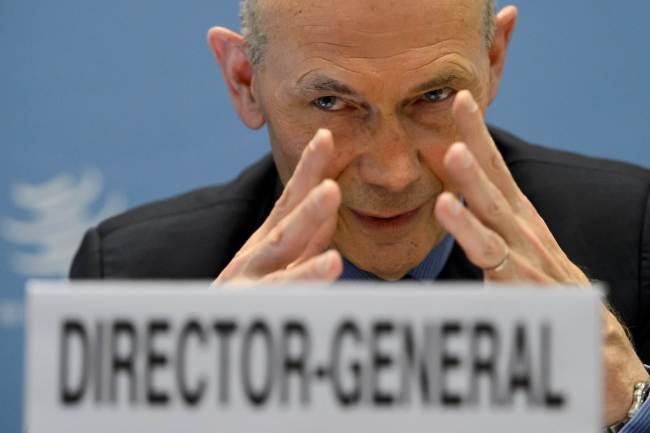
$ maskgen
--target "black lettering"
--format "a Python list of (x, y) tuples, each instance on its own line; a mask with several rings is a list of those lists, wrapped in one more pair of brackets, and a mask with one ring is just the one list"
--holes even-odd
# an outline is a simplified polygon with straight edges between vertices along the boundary
[[(470, 345), (472, 365), (472, 372), (470, 382), (470, 390), (468, 398), (468, 404), (477, 405), (480, 397), (480, 391), (479, 384), (481, 376), (484, 375), (489, 379), (491, 392), (491, 405), (499, 403), (498, 385), (496, 368), (498, 364), (500, 345), (499, 335), (492, 324), (485, 322), (477, 322), (474, 326), (471, 338)], [(486, 349), (482, 354), (481, 350), (481, 346)]]
[[(60, 337), (59, 383), (60, 397), (64, 405), (71, 405), (79, 403), (83, 398), (86, 391), (89, 380), (90, 372), (90, 355), (89, 338), (86, 329), (80, 320), (68, 319), (62, 325)], [(80, 373), (75, 383), (71, 383), (70, 372), (70, 358), (71, 344), (74, 339), (78, 342), (81, 356), (80, 361)]]
[(177, 353), (176, 372), (176, 383), (181, 395), (186, 404), (193, 406), (197, 405), (203, 397), (207, 385), (204, 377), (200, 378), (197, 384), (192, 389), (188, 384), (186, 375), (187, 369), (186, 363), (187, 355), (187, 346), (189, 338), (192, 336), (198, 340), (201, 345), (205, 345), (206, 341), (206, 335), (199, 321), (195, 320), (190, 320), (183, 327), (179, 335), (176, 353)]
[(544, 400), (547, 407), (555, 409), (560, 409), (564, 407), (566, 397), (560, 392), (551, 390), (551, 372), (552, 346), (551, 325), (544, 323), (541, 330), (542, 331), (541, 340), (542, 345), (540, 357), (542, 355), (542, 380), (544, 392)]
[(452, 392), (448, 389), (447, 384), (446, 376), (449, 370), (455, 369), (461, 366), (461, 360), (459, 356), (449, 352), (448, 344), (449, 339), (459, 334), (462, 330), (460, 322), (450, 321), (442, 325), (441, 334), (442, 363), (441, 370), (441, 399), (443, 405), (455, 407), (462, 405), (462, 397), (457, 393)]
[(103, 398), (104, 369), (105, 345), (105, 326), (103, 322), (99, 321), (96, 324), (96, 329), (95, 340), (96, 342), (94, 354), (94, 379), (95, 401), (98, 404)]
[(332, 344), (330, 357), (331, 371), (331, 381), (336, 399), (343, 406), (350, 406), (359, 403), (362, 395), (362, 382), (361, 378), (362, 372), (362, 367), (358, 361), (354, 361), (350, 364), (350, 368), (354, 382), (349, 390), (343, 388), (341, 374), (342, 347), (345, 337), (352, 338), (354, 344), (358, 345), (362, 340), (360, 331), (354, 321), (350, 320), (346, 320), (337, 327)]
[(380, 343), (381, 339), (391, 335), (394, 331), (394, 325), (386, 320), (378, 321), (374, 324), (372, 332), (372, 337), (370, 342), (371, 360), (372, 367), (370, 380), (373, 391), (373, 400), (377, 406), (389, 406), (394, 402), (395, 397), (385, 390), (381, 389), (380, 382), (380, 375), (381, 371), (386, 369), (393, 365), (394, 359), (387, 353), (382, 351)]
[[(402, 404), (410, 403), (411, 385), (412, 378), (415, 373), (415, 379), (419, 385), (421, 402), (426, 403), (432, 403), (432, 392), (436, 387), (436, 383), (440, 382), (440, 354), (437, 349), (440, 338), (440, 327), (434, 323), (427, 323), (423, 328), (423, 340), (416, 344), (412, 326), (407, 324), (403, 326), (404, 332), (404, 340), (402, 370), (402, 390), (400, 394), (400, 400)], [(434, 403), (439, 403), (438, 397)], [(420, 348), (419, 352), (416, 348)]]
[(166, 405), (169, 401), (169, 394), (165, 391), (156, 389), (154, 382), (154, 375), (157, 370), (165, 367), (168, 363), (168, 356), (163, 352), (156, 350), (155, 343), (156, 337), (169, 333), (169, 323), (163, 319), (149, 321), (148, 328), (146, 346), (147, 354), (146, 358), (145, 379), (145, 385), (147, 400), (152, 406)]
[(213, 327), (217, 335), (218, 342), (219, 364), (219, 402), (222, 404), (227, 405), (229, 401), (230, 377), (230, 338), (237, 329), (237, 323), (233, 320), (216, 321)]
[[(131, 403), (137, 403), (137, 385), (135, 371), (136, 352), (138, 345), (136, 330), (132, 323), (126, 320), (116, 320), (112, 326), (110, 351), (112, 356), (111, 365), (111, 376), (109, 393), (111, 402), (116, 404), (117, 400), (117, 384), (119, 373), (126, 375), (129, 385), (129, 393)], [(124, 354), (120, 353), (119, 344), (120, 340), (126, 341), (127, 349)]]
[[(248, 399), (254, 406), (263, 406), (267, 401), (271, 393), (273, 385), (274, 358), (273, 355), (273, 340), (270, 329), (264, 321), (260, 320), (256, 320), (245, 332), (242, 339), (242, 354), (241, 358), (242, 366), (241, 371), (243, 388)], [(260, 386), (254, 387), (252, 376), (252, 368), (253, 358), (251, 354), (252, 347), (256, 340), (260, 342), (264, 348), (263, 362), (265, 366), (265, 372), (263, 380)]]
[(512, 400), (516, 391), (521, 390), (527, 394), (529, 404), (535, 404), (535, 399), (532, 387), (532, 362), (529, 343), (525, 325), (519, 322), (515, 327), (513, 341), (508, 368), (508, 375), (509, 379), (508, 386), (509, 401), (513, 401)]
[[(308, 373), (306, 369), (311, 348), (311, 342), (306, 327), (302, 322), (296, 321), (288, 321), (284, 326), (282, 337), (282, 341), (283, 363), (284, 371), (282, 375), (281, 394), (281, 402), (286, 405), (289, 400), (289, 379), (293, 372), (298, 377), (300, 385), (300, 400), (303, 404), (308, 404), (310, 399), (309, 392)], [(291, 349), (292, 343), (298, 346), (296, 353), (292, 353)]]

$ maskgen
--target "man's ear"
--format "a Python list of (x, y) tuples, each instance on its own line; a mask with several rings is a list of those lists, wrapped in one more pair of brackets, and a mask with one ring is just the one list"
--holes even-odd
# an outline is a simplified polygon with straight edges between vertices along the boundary
[(240, 117), (244, 124), (250, 128), (255, 129), (261, 128), (265, 122), (260, 103), (253, 87), (254, 79), (253, 67), (247, 54), (244, 39), (241, 35), (225, 28), (219, 27), (212, 27), (207, 34), (208, 42), (216, 59), (220, 66), (233, 101)]
[(499, 86), (505, 64), (507, 51), (508, 47), (516, 25), (518, 11), (515, 6), (507, 6), (500, 11), (496, 17), (496, 26), (494, 38), (492, 45), (489, 50), (490, 70), (490, 87), (489, 102), (491, 103), (495, 99)]

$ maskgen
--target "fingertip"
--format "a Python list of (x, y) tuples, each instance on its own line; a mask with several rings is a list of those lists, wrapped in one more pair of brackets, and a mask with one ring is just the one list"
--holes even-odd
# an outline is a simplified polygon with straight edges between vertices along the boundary
[(325, 151), (329, 151), (333, 149), (333, 137), (332, 133), (329, 129), (321, 128), (316, 132), (311, 144), (312, 148), (321, 148)]
[(457, 101), (462, 102), (466, 100), (467, 98), (471, 98), (472, 97), (471, 92), (467, 89), (461, 89), (457, 94), (457, 98), (456, 96)]
[(328, 189), (338, 189), (338, 185), (334, 180), (330, 179), (324, 179), (321, 183), (322, 187)]
[(313, 168), (308, 171), (310, 176), (318, 172), (322, 171), (333, 156), (334, 150), (332, 135), (330, 131), (326, 129), (319, 129), (312, 138), (303, 150), (299, 165), (303, 165), (311, 167)]
[(319, 128), (316, 133), (315, 137), (319, 140), (324, 140), (322, 141), (331, 140), (332, 138), (332, 131), (326, 128)]
[(471, 94), (468, 90), (464, 89), (457, 92), (457, 93), (454, 99), (453, 108), (454, 113), (456, 114), (460, 108), (464, 105), (466, 100)]
[(338, 276), (342, 271), (342, 260), (340, 254), (335, 250), (332, 249), (322, 254), (318, 261), (317, 266), (318, 273), (324, 278), (333, 278)]
[(448, 206), (447, 202), (448, 198), (445, 198), (444, 192), (437, 199), (434, 208), (434, 212), (436, 223), (445, 229), (447, 229), (446, 224), (446, 219), (445, 206)]
[(464, 142), (457, 142), (452, 144), (446, 153), (444, 158), (443, 163), (447, 169), (453, 168), (468, 169), (472, 164), (473, 160), (472, 155), (467, 146)]
[(453, 106), (453, 112), (456, 117), (464, 113), (468, 113), (473, 114), (479, 112), (479, 107), (475, 99), (472, 94), (469, 90), (462, 90), (457, 93)]
[(330, 275), (333, 279), (338, 279), (341, 275), (343, 271), (343, 260), (341, 254), (337, 250), (331, 249), (327, 253), (330, 257), (331, 262)]
[(321, 188), (323, 188), (324, 193), (330, 195), (334, 196), (337, 201), (341, 201), (341, 191), (339, 186), (337, 182), (331, 179), (326, 179), (321, 182)]
[(448, 216), (455, 217), (459, 215), (462, 210), (462, 204), (455, 195), (449, 192), (442, 192), (439, 196), (436, 202), (435, 208), (435, 212), (438, 219), (443, 219)]
[(453, 194), (447, 191), (444, 191), (437, 197), (436, 202), (435, 209), (437, 210), (442, 207), (443, 207), (447, 204), (454, 198)]
[(460, 141), (456, 142), (454, 142), (449, 148), (447, 152), (447, 155), (455, 155), (466, 151), (467, 147), (465, 143)]
[(322, 183), (324, 184), (327, 189), (333, 190), (337, 192), (340, 192), (340, 188), (339, 184), (335, 180), (329, 178), (325, 179), (324, 179)]

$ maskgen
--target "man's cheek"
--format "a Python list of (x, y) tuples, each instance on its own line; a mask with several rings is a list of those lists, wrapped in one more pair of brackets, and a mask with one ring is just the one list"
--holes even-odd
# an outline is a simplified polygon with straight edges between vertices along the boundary
[(442, 183), (444, 189), (448, 190), (449, 186), (449, 177), (444, 167), (443, 161), (446, 153), (450, 146), (442, 143), (440, 144), (431, 144), (426, 146), (426, 148), (421, 148), (420, 151), (422, 158), (422, 162), (427, 170)]
[(352, 147), (346, 145), (346, 142), (338, 140), (334, 135), (334, 156), (331, 162), (328, 166), (325, 172), (325, 177), (335, 180), (340, 183), (343, 178), (348, 178), (349, 176), (354, 170), (355, 161), (358, 155)]
[(286, 142), (281, 138), (276, 138), (271, 142), (272, 151), (278, 173), (283, 184), (286, 185), (293, 174), (300, 160), (301, 154), (306, 144), (300, 146), (292, 142)]
[(301, 126), (285, 118), (278, 118), (268, 122), (268, 126), (272, 149), (282, 180), (286, 181), (287, 175), (291, 176), (301, 157), (304, 150), (316, 133), (317, 129), (312, 130)]

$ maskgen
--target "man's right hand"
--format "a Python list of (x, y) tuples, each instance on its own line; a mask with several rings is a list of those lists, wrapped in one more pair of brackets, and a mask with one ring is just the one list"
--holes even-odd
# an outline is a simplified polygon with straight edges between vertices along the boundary
[(337, 226), (337, 213), (341, 200), (341, 192), (336, 182), (324, 176), (334, 154), (333, 136), (329, 130), (319, 130), (304, 150), (295, 171), (265, 222), (249, 239), (217, 278), (213, 284), (237, 283), (277, 282), (303, 280), (334, 281), (339, 277), (342, 271), (342, 258), (336, 250), (329, 250)]

